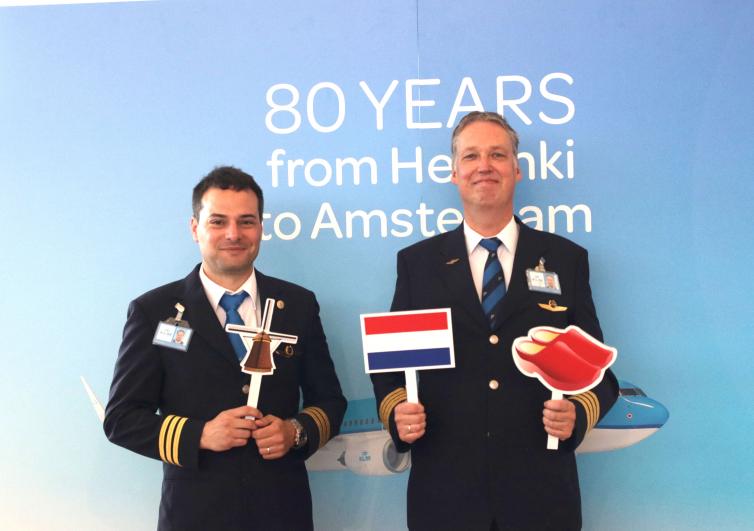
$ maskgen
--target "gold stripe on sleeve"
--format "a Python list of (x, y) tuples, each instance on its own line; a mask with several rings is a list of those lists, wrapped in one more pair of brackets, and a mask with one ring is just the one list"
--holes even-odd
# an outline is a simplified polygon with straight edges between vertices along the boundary
[(330, 440), (331, 432), (330, 421), (325, 411), (318, 407), (308, 407), (302, 410), (302, 414), (306, 414), (312, 418), (316, 425), (319, 433), (319, 442), (318, 447), (320, 448)]
[(170, 456), (171, 454), (173, 463), (178, 466), (182, 466), (179, 459), (179, 455), (180, 439), (183, 427), (188, 419), (185, 417), (180, 417), (177, 423), (171, 446), (172, 452), (168, 452)]
[(163, 420), (158, 437), (158, 447), (160, 459), (165, 462), (174, 465), (181, 466), (178, 457), (178, 452), (181, 433), (184, 425), (188, 419), (185, 417), (181, 417), (174, 415), (169, 415)]
[(587, 431), (591, 430), (596, 424), (599, 418), (599, 402), (596, 396), (593, 392), (589, 391), (569, 398), (580, 403), (585, 410), (587, 421)]
[(593, 404), (594, 410), (594, 418), (593, 422), (590, 427), (590, 429), (596, 425), (599, 420), (600, 414), (600, 407), (599, 400), (596, 394), (591, 391), (586, 392), (588, 393), (584, 393), (584, 395), (590, 398)]
[(596, 413), (593, 402), (589, 396), (585, 393), (578, 397), (579, 401), (584, 407), (587, 414), (587, 431), (590, 431), (596, 423)]
[(158, 438), (158, 447), (160, 459), (164, 462), (169, 462), (165, 450), (165, 437), (169, 426), (172, 422), (174, 415), (168, 415), (163, 421), (160, 430)]
[(163, 445), (165, 449), (166, 458), (168, 463), (175, 464), (173, 457), (173, 436), (175, 429), (175, 427), (179, 419), (180, 418), (176, 416), (172, 416), (170, 423), (168, 427), (166, 435), (163, 441)]
[(386, 429), (388, 429), (390, 415), (395, 407), (400, 403), (407, 400), (407, 393), (405, 388), (401, 387), (392, 391), (392, 392), (385, 396), (380, 405), (379, 412), (380, 419)]

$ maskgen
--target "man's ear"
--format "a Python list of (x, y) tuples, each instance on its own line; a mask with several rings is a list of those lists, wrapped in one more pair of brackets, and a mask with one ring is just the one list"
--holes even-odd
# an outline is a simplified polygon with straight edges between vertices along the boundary
[(198, 243), (197, 227), (198, 229), (198, 220), (196, 220), (196, 218), (192, 216), (190, 220), (190, 228), (193, 240)]

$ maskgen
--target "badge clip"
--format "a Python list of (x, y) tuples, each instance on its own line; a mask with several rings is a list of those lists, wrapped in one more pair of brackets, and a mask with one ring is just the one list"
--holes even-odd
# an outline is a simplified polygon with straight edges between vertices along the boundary
[(187, 328), (190, 326), (188, 322), (182, 319), (185, 308), (181, 303), (176, 303), (174, 307), (177, 311), (176, 315), (175, 317), (171, 317), (165, 320), (165, 322), (171, 324), (182, 327)]

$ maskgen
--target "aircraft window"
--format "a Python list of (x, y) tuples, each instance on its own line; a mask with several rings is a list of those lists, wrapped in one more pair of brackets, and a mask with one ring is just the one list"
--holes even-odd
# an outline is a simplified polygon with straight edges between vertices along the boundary
[(622, 396), (646, 396), (644, 392), (641, 389), (637, 388), (623, 388), (622, 390), (621, 388), (619, 394)]

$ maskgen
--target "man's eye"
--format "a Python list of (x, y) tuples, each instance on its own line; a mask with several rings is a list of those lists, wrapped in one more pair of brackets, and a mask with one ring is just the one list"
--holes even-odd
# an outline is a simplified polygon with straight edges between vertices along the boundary
[(250, 219), (246, 220), (244, 220), (240, 223), (244, 226), (249, 227), (255, 226), (257, 224), (256, 220)]
[(463, 156), (463, 159), (466, 160), (471, 160), (475, 159), (477, 155), (473, 153), (471, 153)]
[(213, 218), (208, 221), (209, 225), (216, 226), (220, 226), (224, 224), (224, 221), (221, 219)]

